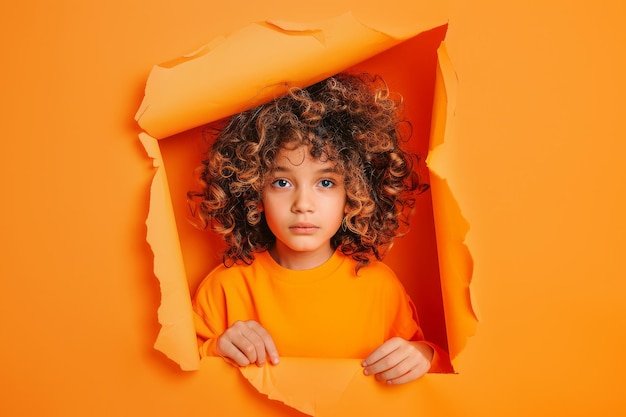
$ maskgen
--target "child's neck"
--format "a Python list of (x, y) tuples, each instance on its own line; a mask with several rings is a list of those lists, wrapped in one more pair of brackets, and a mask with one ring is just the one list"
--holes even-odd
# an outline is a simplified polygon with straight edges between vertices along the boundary
[(294, 251), (277, 242), (278, 243), (269, 249), (269, 253), (278, 264), (284, 268), (294, 270), (306, 270), (315, 268), (323, 264), (331, 258), (334, 252), (334, 250), (330, 247), (313, 251)]

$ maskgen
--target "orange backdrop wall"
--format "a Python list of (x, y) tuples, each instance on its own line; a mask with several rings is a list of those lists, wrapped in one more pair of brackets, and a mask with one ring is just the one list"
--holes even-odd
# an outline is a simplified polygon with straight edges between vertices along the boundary
[[(115, 1), (94, 3), (66, 0), (53, 3), (38, 1), (0, 6), (1, 65), (0, 214), (0, 384), (0, 414), (10, 416), (212, 415), (216, 407), (205, 400), (206, 381), (197, 372), (185, 372), (151, 347), (159, 330), (156, 315), (160, 294), (152, 270), (152, 254), (145, 240), (145, 221), (153, 167), (136, 137), (140, 129), (133, 120), (151, 66), (177, 56), (248, 23), (262, 19), (301, 20), (324, 19), (351, 10), (378, 15), (395, 11), (357, 1), (339, 0), (303, 4), (276, 0), (242, 3)], [(458, 374), (433, 378), (426, 394), (435, 405), (427, 413), (440, 416), (531, 415), (618, 415), (626, 413), (625, 379), (626, 267), (626, 189), (624, 108), (626, 59), (621, 51), (626, 43), (626, 8), (620, 0), (603, 0), (585, 5), (556, 0), (543, 5), (518, 1), (448, 1), (447, 50), (459, 78), (453, 132), (437, 156), (439, 171), (447, 180), (471, 229), (466, 240), (475, 262), (471, 293), (478, 320), (477, 331), (454, 362)]]

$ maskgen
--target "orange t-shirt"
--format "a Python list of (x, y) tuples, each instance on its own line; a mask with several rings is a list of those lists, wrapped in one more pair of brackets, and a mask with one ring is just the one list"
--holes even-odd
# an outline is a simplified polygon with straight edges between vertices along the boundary
[(414, 305), (392, 270), (383, 263), (375, 261), (355, 272), (356, 261), (337, 251), (327, 262), (311, 270), (289, 270), (278, 265), (267, 252), (257, 253), (251, 265), (237, 265), (227, 268), (222, 265), (215, 268), (200, 285), (193, 300), (194, 316), (201, 356), (217, 356), (216, 339), (236, 321), (254, 320), (260, 323), (272, 337), (280, 356), (354, 358), (364, 358), (391, 337), (398, 336), (408, 340), (423, 340)]
[[(252, 265), (218, 266), (202, 281), (193, 300), (194, 318), (201, 356), (219, 356), (216, 350), (217, 337), (226, 331), (235, 321), (256, 320), (268, 331), (275, 343), (279, 355), (286, 356), (364, 359), (387, 340), (396, 336), (408, 340), (423, 340), (424, 336), (418, 324), (415, 307), (397, 277), (389, 267), (381, 262), (373, 261), (355, 273), (356, 262), (338, 251), (324, 264), (310, 270), (296, 271), (284, 268), (277, 264), (267, 252), (257, 254)], [(447, 353), (433, 343), (425, 342), (434, 349), (430, 372), (454, 372)]]

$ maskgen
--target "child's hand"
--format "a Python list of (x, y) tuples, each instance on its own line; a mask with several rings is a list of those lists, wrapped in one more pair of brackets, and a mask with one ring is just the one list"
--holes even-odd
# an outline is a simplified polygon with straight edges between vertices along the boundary
[(261, 367), (265, 362), (267, 353), (272, 364), (276, 365), (279, 361), (278, 353), (272, 338), (266, 330), (257, 322), (253, 320), (247, 321), (237, 321), (218, 338), (216, 347), (218, 354), (233, 361), (240, 366), (244, 366), (254, 363)]
[(432, 359), (434, 352), (432, 348), (423, 342), (412, 342), (398, 337), (394, 337), (385, 342), (367, 357), (362, 363), (365, 375), (375, 375), (376, 380), (390, 384), (403, 384), (414, 380), (424, 375), (430, 368)]

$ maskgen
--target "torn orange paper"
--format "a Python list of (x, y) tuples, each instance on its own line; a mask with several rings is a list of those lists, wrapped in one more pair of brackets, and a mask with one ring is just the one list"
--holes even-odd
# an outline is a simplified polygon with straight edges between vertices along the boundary
[(348, 386), (356, 376), (364, 378), (359, 360), (351, 359), (283, 358), (278, 366), (266, 365), (262, 367), (250, 366), (241, 368), (241, 372), (254, 387), (270, 399), (279, 401), (311, 416), (321, 416), (327, 414), (336, 408)]
[(154, 254), (154, 270), (160, 282), (162, 298), (158, 316), (162, 327), (154, 347), (163, 352), (171, 359), (178, 363), (183, 370), (196, 370), (199, 366), (199, 359), (196, 344), (195, 330), (193, 325), (189, 291), (176, 226), (166, 174), (159, 146), (157, 140), (142, 132), (139, 137), (148, 154), (153, 160), (153, 165), (157, 170), (152, 182), (150, 196), (150, 210), (146, 221), (147, 229), (147, 240)]
[(395, 45), (429, 28), (416, 21), (412, 33), (400, 32), (399, 36), (382, 32), (376, 28), (362, 24), (349, 13), (330, 20), (308, 24), (279, 22), (265, 22), (250, 25), (226, 37), (215, 40), (193, 53), (153, 68), (147, 82), (144, 99), (136, 115), (136, 119), (142, 128), (152, 136), (159, 139), (217, 120), (255, 106), (284, 93), (288, 86), (307, 86), (346, 69)]
[(457, 79), (443, 42), (438, 51), (438, 63), (433, 104), (434, 109), (429, 154), (427, 161), (431, 172), (430, 178), (433, 201), (433, 211), (437, 238), (437, 242), (444, 307), (450, 354), (451, 358), (455, 358), (464, 346), (467, 338), (474, 334), (477, 321), (471, 302), (469, 288), (472, 274), (473, 262), (467, 246), (463, 243), (470, 226), (463, 217), (459, 207), (446, 181), (438, 173), (444, 170), (446, 163), (441, 154), (446, 138), (452, 131), (452, 117), (454, 113)]
[[(226, 38), (222, 38), (192, 54), (155, 68), (149, 78), (145, 98), (137, 115), (138, 123), (151, 134), (141, 134), (145, 147), (159, 147), (162, 142), (157, 140), (210, 122), (270, 99), (284, 92), (287, 84), (304, 86), (344, 70), (364, 71), (380, 73), (394, 91), (400, 91), (407, 99), (420, 93), (415, 88), (417, 68), (412, 67), (415, 53), (424, 53), (413, 41), (430, 29), (417, 22), (411, 37), (399, 39), (357, 22), (350, 14), (314, 25), (267, 23), (254, 25)], [(161, 153), (153, 149), (149, 151), (159, 169), (154, 179), (148, 228), (148, 238), (155, 256), (155, 274), (160, 282), (163, 296), (158, 318), (163, 327), (155, 346), (187, 370), (200, 368), (194, 335), (189, 289), (180, 241), (175, 227), (177, 218), (169, 192), (171, 186), (178, 187), (176, 195), (183, 196), (186, 191), (168, 181)], [(259, 391), (303, 412), (318, 415), (322, 409), (330, 415), (340, 408), (340, 393), (355, 390), (361, 395), (368, 395), (378, 384), (359, 383), (363, 379), (358, 360), (288, 358), (277, 367), (258, 371), (252, 367), (240, 370)], [(435, 217), (437, 248), (442, 253), (436, 273), (441, 270), (441, 279), (451, 279), (452, 285), (442, 282), (439, 289), (445, 308), (445, 325), (454, 330), (443, 336), (452, 356), (456, 356), (472, 331), (476, 320), (471, 307), (465, 298), (471, 275), (471, 257), (454, 256), (454, 249), (462, 244), (464, 236), (463, 222), (448, 221), (463, 217)], [(426, 132), (425, 137), (434, 143), (445, 136), (450, 124), (450, 91), (446, 90), (447, 77), (439, 76), (435, 90), (436, 104), (428, 106), (427, 121), (430, 129), (430, 111), (434, 112), (432, 133)], [(254, 74), (239, 73), (233, 79), (232, 74), (250, 65), (239, 65), (257, 45), (279, 49), (284, 56), (279, 65), (273, 60), (267, 68), (254, 67)], [(406, 264), (407, 259), (414, 259), (412, 241), (397, 242), (392, 252), (402, 258), (389, 261), (404, 282), (415, 281), (415, 266)], [(447, 188), (433, 176), (431, 180), (434, 211), (445, 210), (450, 201), (440, 198)], [(440, 71), (451, 72), (451, 67), (440, 51)], [(301, 380), (325, 389), (295, 388)], [(408, 117), (414, 122), (425, 112), (416, 111)], [(290, 48), (296, 48), (297, 61), (291, 62)], [(400, 75), (394, 75), (398, 71), (397, 62), (404, 64)], [(315, 376), (316, 369), (324, 369), (324, 375)], [(302, 48), (309, 49), (310, 56), (303, 56)], [(453, 273), (448, 266), (444, 262), (454, 262)], [(468, 325), (458, 326), (458, 316), (463, 316), (460, 320)], [(415, 137), (425, 136), (418, 132)]]
[[(201, 360), (201, 385), (207, 387), (202, 399), (212, 402), (214, 415), (297, 417), (308, 415), (319, 417), (333, 417), (383, 415), (402, 416), (420, 416), (441, 415), (446, 399), (442, 398), (440, 380), (451, 376), (437, 375), (428, 375), (410, 384), (391, 386), (376, 382), (374, 378), (363, 375), (359, 359), (282, 358), (280, 365), (259, 367), (252, 365), (242, 369), (243, 378), (237, 373), (232, 373), (232, 367), (220, 358), (206, 357)], [(244, 384), (246, 380), (263, 395), (247, 393)]]

